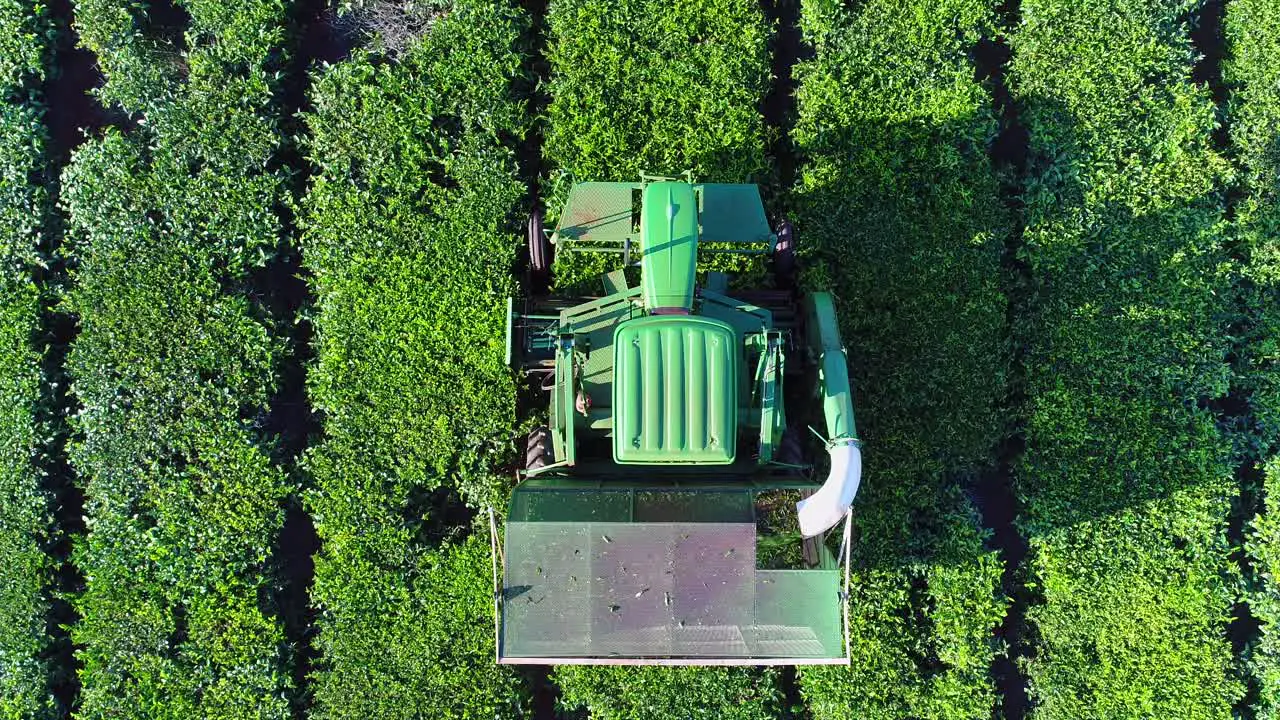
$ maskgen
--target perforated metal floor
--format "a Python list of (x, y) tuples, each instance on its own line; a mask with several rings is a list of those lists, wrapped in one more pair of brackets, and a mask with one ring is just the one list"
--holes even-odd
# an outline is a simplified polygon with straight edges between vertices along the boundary
[(587, 657), (782, 658), (834, 658), (843, 656), (837, 572), (817, 570), (757, 570), (755, 549), (756, 527), (750, 523), (511, 522), (507, 525), (501, 637), (503, 656), (559, 658)]

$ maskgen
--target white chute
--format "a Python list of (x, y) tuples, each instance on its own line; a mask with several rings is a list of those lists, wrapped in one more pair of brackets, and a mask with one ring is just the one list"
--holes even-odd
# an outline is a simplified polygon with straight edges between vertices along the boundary
[(833, 527), (844, 518), (851, 506), (860, 484), (861, 466), (861, 452), (857, 443), (852, 441), (832, 446), (828, 449), (831, 460), (831, 468), (826, 481), (817, 492), (797, 504), (800, 530), (805, 538), (816, 536)]

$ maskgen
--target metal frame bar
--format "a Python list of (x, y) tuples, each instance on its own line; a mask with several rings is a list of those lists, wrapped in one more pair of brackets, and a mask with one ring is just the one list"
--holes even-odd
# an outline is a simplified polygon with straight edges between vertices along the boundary
[(774, 327), (773, 311), (746, 300), (743, 300), (705, 288), (698, 289), (698, 297), (705, 302), (709, 302), (730, 310), (746, 313), (759, 318), (764, 328), (768, 329)]
[[(557, 417), (553, 418), (553, 451), (557, 449), (563, 451), (554, 458), (557, 464), (574, 465), (576, 458), (575, 426), (576, 422), (576, 389), (577, 369), (575, 339), (571, 336), (561, 338), (557, 349), (555, 370), (558, 381), (555, 390), (557, 394)], [(557, 438), (561, 441), (561, 448), (555, 448)]]
[(514, 346), (515, 340), (513, 331), (515, 326), (515, 322), (514, 297), (508, 296), (506, 303), (505, 344), (505, 356), (504, 365), (511, 366), (514, 356)]
[[(498, 569), (499, 544), (497, 540), (497, 526), (494, 509), (490, 506), (488, 510), (490, 533), (492, 566), (494, 593), (493, 592), (494, 614), (495, 662), (502, 663), (502, 640), (501, 636), (502, 620), (502, 587)], [(502, 562), (504, 574), (505, 572), (505, 556)]]
[[(552, 475), (538, 478), (530, 485), (533, 490), (571, 490), (594, 489), (622, 490), (632, 487), (658, 489), (681, 489), (715, 491), (746, 491), (757, 492), (773, 490), (818, 490), (822, 484), (810, 477), (797, 477), (792, 474), (779, 474), (775, 476), (763, 476), (753, 475), (748, 471), (729, 480), (709, 473), (705, 476), (687, 475), (680, 477), (673, 477), (657, 472), (648, 473), (636, 472), (624, 475), (609, 476), (594, 472), (591, 463), (578, 465), (575, 475)], [(753, 464), (752, 468), (767, 472), (784, 466), (757, 466)], [(654, 465), (650, 466), (629, 466), (643, 469), (660, 470), (667, 466)], [(706, 466), (714, 469), (734, 466)]]
[(604, 312), (614, 305), (623, 304), (630, 304), (633, 299), (641, 295), (642, 289), (639, 285), (616, 294), (590, 299), (566, 309), (561, 314), (561, 327), (563, 332), (576, 332), (576, 320), (585, 316)]
[(851, 535), (852, 517), (852, 508), (846, 514), (842, 536), (841, 553), (843, 557), (844, 586), (840, 598), (842, 605), (845, 647), (845, 664), (849, 664), (852, 650), (851, 643), (849, 612), (850, 592), (849, 594), (850, 581)]
[(525, 478), (533, 478), (542, 475), (551, 471), (569, 467), (568, 460), (560, 460), (533, 470), (524, 470), (523, 474)]
[(498, 664), (519, 665), (535, 664), (540, 665), (609, 665), (614, 666), (635, 665), (682, 666), (750, 666), (823, 665), (850, 665), (851, 661), (847, 653), (845, 657), (839, 658), (729, 658), (716, 657), (696, 658), (651, 657), (641, 658), (595, 657), (501, 657)]
[(780, 439), (775, 431), (779, 425), (786, 427), (785, 412), (780, 388), (784, 370), (785, 356), (782, 350), (782, 336), (776, 331), (768, 331), (761, 336), (764, 345), (757, 369), (757, 384), (752, 393), (752, 408), (756, 405), (758, 390), (760, 445), (759, 460), (762, 465), (773, 461), (775, 447)]
[[(622, 240), (585, 238), (572, 238), (568, 236), (557, 236), (555, 244), (557, 248), (570, 252), (622, 253), (626, 251), (626, 245), (637, 240), (636, 235), (632, 234)], [(717, 240), (700, 242), (698, 248), (700, 253), (721, 254), (766, 255), (772, 252), (765, 241), (757, 240)], [(731, 247), (714, 247), (717, 245), (759, 245), (763, 247), (743, 249)]]

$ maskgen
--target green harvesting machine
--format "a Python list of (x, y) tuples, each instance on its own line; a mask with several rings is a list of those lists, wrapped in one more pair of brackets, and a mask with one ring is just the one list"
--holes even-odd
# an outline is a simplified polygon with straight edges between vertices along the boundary
[[(848, 371), (830, 293), (794, 291), (794, 241), (789, 223), (770, 228), (757, 186), (644, 176), (636, 183), (583, 182), (572, 186), (553, 233), (545, 232), (538, 212), (529, 220), (529, 296), (509, 308), (508, 356), (547, 407), (547, 422), (528, 435), (526, 461), (506, 512), (505, 533), (493, 532), (497, 661), (544, 664), (848, 664), (847, 604), (851, 506), (862, 471)], [(619, 268), (604, 275), (602, 296), (572, 298), (548, 293), (552, 252), (612, 253), (620, 258)], [(767, 256), (772, 276), (745, 290), (722, 272), (699, 272), (699, 259), (723, 253)], [(807, 455), (821, 441), (830, 462), (813, 463)]]

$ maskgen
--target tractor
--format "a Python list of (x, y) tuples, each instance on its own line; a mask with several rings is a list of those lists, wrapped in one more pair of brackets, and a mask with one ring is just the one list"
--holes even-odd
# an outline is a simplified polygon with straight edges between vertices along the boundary
[[(550, 234), (536, 210), (528, 222), (528, 296), (508, 303), (507, 352), (509, 363), (527, 376), (531, 395), (545, 405), (546, 423), (530, 432), (501, 533), (491, 512), (498, 663), (724, 665), (849, 664), (847, 600), (851, 505), (860, 481), (861, 463), (846, 356), (829, 292), (797, 292), (794, 232), (786, 221), (770, 227), (757, 185), (696, 183), (689, 177), (642, 176), (639, 182), (582, 182), (574, 184)], [(552, 253), (613, 253), (617, 268), (602, 275), (600, 295), (552, 293)], [(763, 287), (742, 288), (724, 272), (703, 270), (699, 263), (722, 253), (763, 256)], [(830, 461), (814, 463), (819, 441)]]

